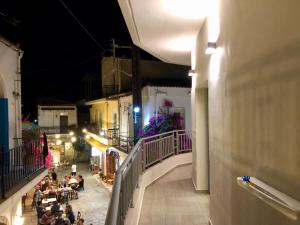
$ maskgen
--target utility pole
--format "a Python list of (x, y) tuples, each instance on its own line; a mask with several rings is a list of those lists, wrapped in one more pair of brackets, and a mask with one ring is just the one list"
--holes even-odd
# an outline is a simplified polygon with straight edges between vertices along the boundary
[(138, 133), (142, 128), (142, 100), (141, 85), (140, 64), (140, 50), (137, 46), (133, 45), (132, 50), (132, 85), (133, 103), (134, 115), (133, 113), (134, 119), (133, 117), (134, 123), (134, 142), (136, 145), (138, 134)]

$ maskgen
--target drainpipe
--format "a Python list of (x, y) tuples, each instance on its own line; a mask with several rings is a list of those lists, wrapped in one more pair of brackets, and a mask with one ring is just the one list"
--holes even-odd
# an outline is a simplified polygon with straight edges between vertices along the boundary
[(17, 61), (17, 65), (16, 78), (14, 82), (14, 93), (13, 93), (15, 97), (15, 143), (16, 145), (20, 145), (22, 143), (21, 120), (21, 61), (24, 52), (20, 50), (18, 50)]

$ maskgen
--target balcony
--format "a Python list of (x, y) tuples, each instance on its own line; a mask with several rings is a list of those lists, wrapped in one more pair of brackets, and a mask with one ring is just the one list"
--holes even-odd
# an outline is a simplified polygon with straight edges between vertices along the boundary
[(1, 194), (0, 198), (5, 199), (12, 195), (37, 176), (45, 170), (45, 165), (43, 153), (43, 139), (39, 139), (41, 140), (34, 141), (27, 144), (21, 145), (6, 151), (3, 149), (0, 150), (0, 194)]
[(192, 146), (191, 135), (186, 130), (177, 130), (140, 139), (130, 152), (125, 160), (115, 174), (115, 181), (112, 193), (112, 196), (107, 215), (105, 224), (108, 225), (138, 224), (139, 214), (141, 212), (143, 195), (147, 186), (148, 186), (155, 180), (166, 174), (171, 170), (180, 165), (190, 164), (192, 160), (191, 155)]

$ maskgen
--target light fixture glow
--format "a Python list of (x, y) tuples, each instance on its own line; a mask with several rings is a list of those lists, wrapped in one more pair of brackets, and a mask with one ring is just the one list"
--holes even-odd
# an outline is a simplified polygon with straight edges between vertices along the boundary
[(194, 76), (195, 74), (196, 76), (196, 71), (194, 70), (189, 70), (188, 75), (190, 77)]
[(134, 112), (137, 113), (141, 112), (140, 111), (140, 108), (137, 106), (134, 107)]
[(163, 8), (167, 13), (176, 17), (177, 17), (188, 20), (198, 20), (203, 18), (206, 16), (207, 12), (206, 7), (207, 9), (207, 3), (203, 0), (164, 0), (163, 3)]
[(208, 54), (212, 54), (216, 52), (216, 49), (217, 47), (215, 42), (208, 42), (207, 48), (206, 49), (205, 54), (210, 55)]
[(57, 140), (56, 143), (56, 145), (61, 145), (62, 143), (62, 141), (61, 140)]
[(187, 52), (191, 51), (194, 46), (195, 42), (195, 35), (187, 35), (189, 36), (184, 36), (177, 38), (169, 40), (166, 45), (169, 50), (181, 52)]
[(59, 133), (58, 135), (57, 133), (55, 136), (56, 139), (59, 139), (60, 137)]
[(72, 132), (71, 130), (69, 133), (70, 136), (73, 136), (74, 134), (73, 130)]
[(87, 140), (90, 139), (90, 135), (87, 134), (85, 137)]
[(76, 140), (76, 137), (72, 137), (71, 140), (72, 143), (76, 142), (77, 138)]
[(81, 132), (86, 133), (87, 131), (87, 129), (85, 128), (81, 130), (83, 131)]
[(104, 131), (101, 131), (100, 134), (100, 136), (104, 136), (105, 135)]

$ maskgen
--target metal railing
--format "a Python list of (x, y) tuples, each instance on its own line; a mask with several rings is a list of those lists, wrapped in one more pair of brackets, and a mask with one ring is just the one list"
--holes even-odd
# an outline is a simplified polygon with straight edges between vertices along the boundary
[(116, 172), (115, 177), (111, 200), (109, 206), (106, 218), (105, 225), (123, 225), (124, 223), (125, 217), (129, 207), (133, 207), (133, 194), (135, 189), (138, 185), (140, 176), (146, 169), (170, 156), (191, 151), (192, 147), (191, 134), (184, 130), (176, 130), (140, 139), (134, 147), (120, 167)]
[(134, 144), (134, 137), (129, 137), (126, 132), (125, 134), (124, 132), (124, 134), (120, 133), (119, 138), (119, 150), (120, 150), (126, 153), (129, 153), (132, 148), (133, 148)]
[(41, 140), (18, 146), (14, 148), (8, 150), (0, 149), (0, 188), (1, 198), (5, 198), (14, 193), (13, 190), (17, 185), (22, 183), (28, 178), (32, 176), (38, 172), (45, 169), (44, 163), (43, 148), (42, 138)]
[(71, 125), (69, 126), (65, 126), (59, 127), (61, 126), (51, 127), (39, 127), (39, 128), (42, 133), (51, 134), (65, 134), (69, 133), (70, 130), (74, 131), (76, 128), (76, 126), (75, 125)]

